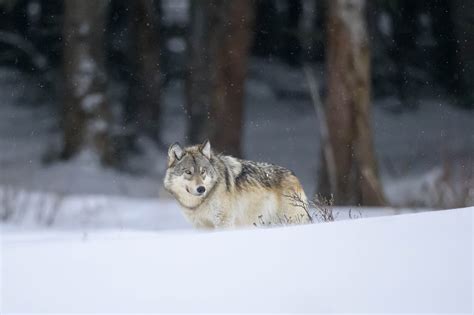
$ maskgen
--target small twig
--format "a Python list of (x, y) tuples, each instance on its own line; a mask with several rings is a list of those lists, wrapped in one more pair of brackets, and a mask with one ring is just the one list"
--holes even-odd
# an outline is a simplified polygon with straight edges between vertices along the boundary
[[(289, 198), (294, 206), (302, 208), (306, 213), (310, 219), (311, 223), (314, 223), (313, 216), (320, 222), (330, 222), (335, 221), (335, 217), (333, 213), (332, 207), (333, 201), (333, 196), (329, 199), (317, 195), (313, 200), (306, 202), (302, 200), (301, 196), (296, 193), (289, 195), (285, 195), (285, 197)], [(313, 209), (313, 214), (312, 216), (309, 209)]]
[(17, 34), (10, 32), (4, 31), (0, 31), (0, 42), (5, 43), (25, 52), (26, 54), (30, 56), (32, 62), (37, 69), (41, 71), (45, 71), (48, 67), (48, 62), (46, 57), (41, 54), (35, 46), (31, 42), (24, 39)]

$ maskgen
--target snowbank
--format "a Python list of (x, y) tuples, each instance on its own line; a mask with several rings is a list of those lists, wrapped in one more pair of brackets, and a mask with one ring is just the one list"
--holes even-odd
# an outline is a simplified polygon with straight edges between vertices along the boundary
[(234, 311), (275, 312), (456, 312), (472, 313), (472, 245), (473, 207), (464, 209), (282, 228), (208, 233), (180, 232), (131, 232), (113, 231), (87, 234), (68, 232), (18, 234), (10, 232), (2, 234), (2, 312), (112, 312), (116, 313), (173, 311), (192, 312)]

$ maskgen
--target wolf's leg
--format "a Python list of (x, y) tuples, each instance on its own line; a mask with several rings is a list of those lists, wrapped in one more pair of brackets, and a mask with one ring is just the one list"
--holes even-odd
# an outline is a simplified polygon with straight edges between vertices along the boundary
[(216, 211), (212, 217), (212, 223), (214, 224), (215, 228), (234, 228), (233, 223), (229, 215), (223, 211)]

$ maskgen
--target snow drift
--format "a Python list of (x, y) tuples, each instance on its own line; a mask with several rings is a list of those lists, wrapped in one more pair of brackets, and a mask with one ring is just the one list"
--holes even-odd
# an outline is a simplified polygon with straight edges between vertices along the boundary
[(2, 277), (1, 281), (2, 313), (31, 312), (165, 312), (176, 311), (185, 312), (244, 311), (263, 312), (431, 312), (472, 313), (472, 243), (473, 208), (463, 209), (282, 228), (207, 233), (179, 232), (133, 232), (113, 231), (85, 234), (69, 232), (25, 233), (3, 233), (1, 247)]

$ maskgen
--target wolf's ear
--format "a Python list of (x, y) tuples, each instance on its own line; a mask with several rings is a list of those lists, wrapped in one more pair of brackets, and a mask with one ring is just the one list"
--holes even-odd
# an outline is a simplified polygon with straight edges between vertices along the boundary
[(176, 160), (180, 160), (183, 156), (184, 155), (184, 151), (179, 144), (180, 143), (174, 143), (169, 147), (168, 154), (168, 167), (170, 167)]
[(211, 147), (210, 142), (209, 140), (205, 140), (200, 146), (199, 148), (203, 155), (207, 157), (209, 159), (211, 159)]

